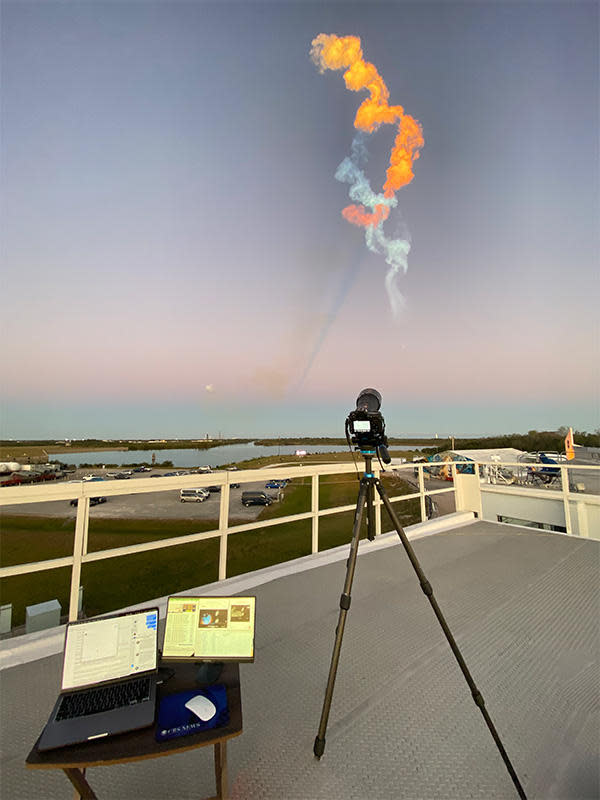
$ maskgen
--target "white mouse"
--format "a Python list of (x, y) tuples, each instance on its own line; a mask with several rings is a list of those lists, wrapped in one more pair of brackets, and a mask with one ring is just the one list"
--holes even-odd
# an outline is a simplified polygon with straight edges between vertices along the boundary
[(184, 706), (191, 711), (202, 721), (208, 721), (214, 717), (216, 713), (216, 707), (205, 695), (199, 694), (188, 701)]

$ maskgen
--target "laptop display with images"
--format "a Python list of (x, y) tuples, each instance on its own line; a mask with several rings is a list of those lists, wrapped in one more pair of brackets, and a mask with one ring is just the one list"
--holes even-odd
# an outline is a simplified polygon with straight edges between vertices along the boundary
[(66, 634), (61, 691), (71, 690), (150, 671), (157, 668), (157, 634), (158, 614), (156, 610), (129, 613), (100, 619), (72, 623), (68, 625)]
[(126, 612), (102, 618), (68, 623), (65, 637), (61, 692), (38, 745), (39, 750), (49, 749), (82, 742), (151, 725), (155, 719), (156, 681), (158, 669), (158, 608), (150, 608), (139, 611)]
[(254, 661), (255, 615), (255, 597), (202, 597), (176, 596), (169, 598), (168, 602), (163, 652), (163, 660), (224, 662), (228, 661), (249, 662)]

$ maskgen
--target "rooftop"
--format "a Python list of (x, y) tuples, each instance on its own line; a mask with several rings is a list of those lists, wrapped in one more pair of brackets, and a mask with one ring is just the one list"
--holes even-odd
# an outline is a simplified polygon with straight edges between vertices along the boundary
[[(396, 534), (385, 534), (373, 542), (361, 543), (323, 756), (319, 762), (311, 753), (320, 718), (344, 579), (347, 545), (206, 587), (206, 592), (257, 594), (256, 662), (241, 665), (244, 732), (228, 746), (230, 797), (311, 800), (383, 798), (514, 798), (517, 793)], [(600, 719), (598, 596), (600, 541), (479, 520), (466, 521), (464, 517), (444, 517), (447, 528), (428, 534), (429, 522), (412, 529), (414, 549), (528, 797), (592, 799), (600, 794), (598, 763)], [(25, 770), (24, 761), (52, 710), (60, 678), (61, 658), (52, 644), (51, 655), (39, 658), (44, 637), (33, 633), (32, 646), (17, 640), (3, 643), (4, 665), (0, 684), (2, 711), (2, 796), (8, 798), (64, 798), (70, 796), (70, 786), (61, 771)], [(91, 769), (87, 777), (99, 797), (185, 800), (214, 793), (211, 747), (189, 753), (126, 765)]]

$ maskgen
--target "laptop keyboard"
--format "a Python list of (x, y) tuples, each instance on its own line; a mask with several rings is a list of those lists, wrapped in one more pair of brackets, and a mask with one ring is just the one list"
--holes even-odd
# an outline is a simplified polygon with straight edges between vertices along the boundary
[(124, 683), (91, 689), (84, 692), (80, 692), (64, 696), (56, 716), (57, 721), (90, 715), (136, 704), (148, 700), (150, 696), (150, 679), (146, 677)]

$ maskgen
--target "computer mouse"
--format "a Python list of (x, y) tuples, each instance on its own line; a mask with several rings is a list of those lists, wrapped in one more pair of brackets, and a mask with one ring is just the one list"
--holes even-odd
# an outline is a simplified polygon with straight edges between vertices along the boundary
[(189, 700), (184, 706), (191, 711), (202, 721), (209, 721), (216, 715), (216, 707), (204, 694), (199, 694)]

